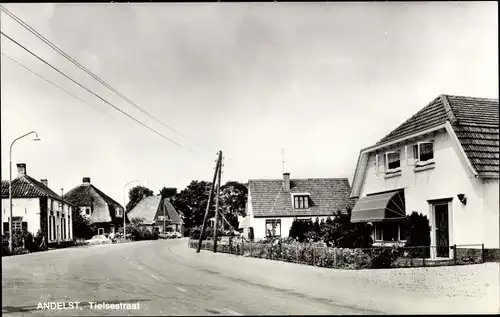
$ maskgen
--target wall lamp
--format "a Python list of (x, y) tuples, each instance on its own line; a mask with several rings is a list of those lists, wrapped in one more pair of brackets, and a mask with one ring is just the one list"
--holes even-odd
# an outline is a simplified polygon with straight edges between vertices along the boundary
[(467, 204), (467, 199), (466, 195), (461, 193), (462, 194), (458, 194), (457, 197), (462, 204), (465, 205)]

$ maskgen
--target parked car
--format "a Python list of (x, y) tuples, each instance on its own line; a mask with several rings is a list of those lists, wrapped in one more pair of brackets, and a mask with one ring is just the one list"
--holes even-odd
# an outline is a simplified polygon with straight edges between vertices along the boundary
[(175, 239), (182, 238), (182, 234), (179, 232), (175, 232), (175, 231), (173, 232), (167, 232), (165, 235), (167, 239)]
[(112, 242), (112, 240), (108, 238), (104, 235), (95, 235), (90, 239), (85, 241), (85, 244), (90, 245), (107, 244), (111, 244)]

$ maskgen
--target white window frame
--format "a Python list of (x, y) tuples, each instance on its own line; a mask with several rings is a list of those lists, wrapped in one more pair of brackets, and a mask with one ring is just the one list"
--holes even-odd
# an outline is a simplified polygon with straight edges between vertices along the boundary
[[(433, 163), (435, 159), (434, 155), (435, 155), (434, 141), (427, 141), (423, 142), (419, 142), (415, 145), (417, 145), (417, 155), (416, 159), (414, 156), (415, 164), (418, 165), (423, 165), (431, 163)], [(421, 161), (420, 158), (420, 146), (423, 144), (432, 144), (433, 156), (433, 158), (426, 161)], [(413, 148), (412, 146), (412, 150), (413, 152)], [(417, 164), (420, 163), (422, 164)]]
[[(373, 232), (374, 236), (374, 242), (406, 242), (406, 239), (404, 240), (401, 239), (401, 224), (398, 223), (398, 240), (396, 241), (384, 240), (384, 235), (382, 226), (382, 222), (376, 222), (378, 223), (373, 223), (374, 228)], [(380, 230), (381, 234), (381, 240), (377, 240), (377, 236), (376, 232), (377, 228)]]
[(116, 217), (122, 217), (122, 209), (120, 208), (116, 208)]
[[(391, 151), (385, 152), (385, 170), (388, 172), (393, 172), (401, 170), (401, 150), (394, 150), (396, 151)], [(394, 154), (392, 153), (397, 153), (399, 154), (399, 158), (400, 166), (396, 168), (390, 169), (389, 166), (389, 159), (388, 161), (389, 154)]]
[[(105, 232), (104, 228), (98, 228), (97, 233), (99, 235), (104, 235), (105, 233)], [(101, 231), (102, 229), (102, 233), (100, 233)]]
[(380, 154), (375, 154), (375, 172), (376, 174), (385, 172), (385, 165), (385, 164), (381, 166), (384, 168), (384, 170), (380, 171), (381, 164), (380, 163)]

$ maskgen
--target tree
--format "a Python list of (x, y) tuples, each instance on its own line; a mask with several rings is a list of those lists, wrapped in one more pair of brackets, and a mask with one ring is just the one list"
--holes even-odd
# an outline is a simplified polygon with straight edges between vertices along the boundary
[(168, 187), (164, 187), (160, 190), (159, 195), (161, 195), (162, 199), (173, 197), (175, 197), (177, 194), (177, 188)]
[(244, 184), (234, 181), (229, 181), (221, 187), (220, 200), (221, 211), (228, 222), (236, 229), (238, 228), (238, 216), (246, 217), (246, 204), (248, 192), (248, 188)]
[[(404, 228), (403, 232), (406, 232), (406, 247), (426, 247), (430, 246), (431, 242), (431, 236), (430, 238), (431, 228), (427, 216), (420, 214), (414, 211), (409, 215), (407, 215), (404, 224)], [(418, 256), (423, 256), (427, 257), (429, 254), (429, 248), (415, 248), (411, 250), (411, 254)]]
[(129, 201), (126, 206), (126, 212), (128, 212), (134, 208), (144, 197), (144, 196), (148, 197), (153, 195), (153, 191), (150, 189), (146, 187), (142, 186), (135, 186), (129, 190)]
[(91, 225), (89, 220), (82, 215), (80, 211), (80, 208), (76, 207), (72, 208), (73, 231), (73, 237), (78, 238), (88, 239), (92, 237), (94, 233), (94, 232)]
[[(180, 211), (183, 215), (184, 225), (186, 229), (186, 233), (189, 234), (189, 231), (194, 228), (202, 225), (205, 211), (206, 208), (211, 187), (211, 183), (204, 181), (192, 181), (188, 186), (176, 195), (172, 203), (176, 210)], [(212, 204), (209, 216), (210, 217), (214, 215), (214, 206)]]

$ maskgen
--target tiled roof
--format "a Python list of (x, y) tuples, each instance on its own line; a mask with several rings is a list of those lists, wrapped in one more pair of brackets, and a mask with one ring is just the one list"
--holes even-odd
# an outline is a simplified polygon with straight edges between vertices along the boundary
[[(347, 206), (351, 207), (355, 204), (349, 198), (349, 194), (351, 189), (347, 178), (318, 178), (316, 179), (292, 179), (290, 182), (290, 193), (283, 192), (282, 187), (283, 180), (278, 179), (274, 180), (249, 180), (249, 188), (253, 213), (254, 217), (301, 216), (323, 216), (332, 215), (339, 210), (345, 212)], [(310, 194), (310, 201), (308, 209), (294, 209), (292, 200), (291, 193), (304, 193), (306, 192)]]
[(141, 218), (144, 220), (144, 224), (154, 224), (157, 220), (159, 215), (160, 216), (166, 215), (170, 222), (174, 224), (181, 224), (181, 219), (179, 213), (175, 209), (168, 199), (162, 199), (161, 196), (150, 196), (142, 199), (128, 214), (129, 219), (137, 218)]
[[(28, 175), (23, 175), (18, 177), (12, 181), (12, 198), (26, 198), (49, 197), (61, 201), (61, 197), (48, 187), (39, 181), (33, 178)], [(2, 180), (1, 187), (1, 192), (2, 198), (9, 198), (9, 180)]]
[(386, 136), (379, 141), (377, 145), (383, 144), (443, 124), (447, 121), (450, 122), (467, 156), (477, 173), (481, 176), (498, 175), (499, 171), (499, 103), (498, 99), (494, 99), (470, 97), (446, 95), (441, 95), (425, 107)]
[(69, 201), (79, 207), (92, 207), (92, 213), (90, 219), (91, 223), (108, 222), (113, 221), (114, 215), (114, 210), (110, 210), (110, 206), (118, 207), (124, 209), (121, 205), (105, 194), (90, 183), (84, 183), (74, 188), (64, 195), (64, 199)]

